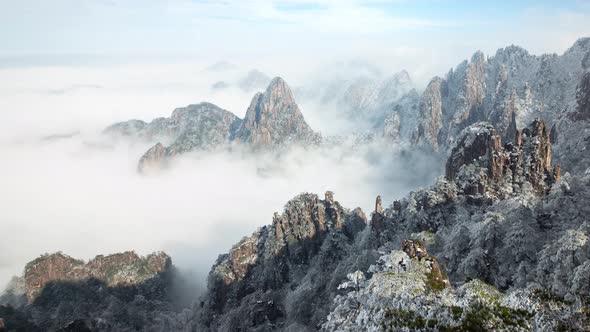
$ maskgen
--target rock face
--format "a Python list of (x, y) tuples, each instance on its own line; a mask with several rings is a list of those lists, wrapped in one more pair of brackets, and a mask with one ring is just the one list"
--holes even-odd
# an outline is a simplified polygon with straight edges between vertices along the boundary
[[(495, 127), (498, 134), (505, 140), (513, 137), (514, 126), (518, 129), (538, 117), (543, 117), (550, 127), (557, 122), (563, 122), (564, 114), (576, 109), (584, 109), (587, 103), (580, 102), (588, 89), (582, 78), (585, 71), (583, 63), (590, 53), (589, 38), (582, 38), (562, 55), (546, 55), (536, 56), (517, 46), (511, 46), (498, 50), (495, 55), (486, 59), (482, 52), (476, 52), (469, 61), (465, 61), (452, 70), (443, 78), (434, 77), (419, 100), (420, 118), (413, 136), (413, 142), (425, 142), (435, 150), (451, 148), (464, 128), (481, 121), (488, 121)], [(568, 114), (574, 119), (585, 117), (578, 112)]]
[(576, 97), (577, 102), (577, 106), (576, 111), (570, 114), (571, 118), (576, 121), (581, 121), (590, 119), (590, 72), (586, 72), (577, 88)]
[(536, 120), (529, 126), (521, 131), (517, 130), (513, 141), (503, 145), (501, 137), (491, 125), (486, 123), (479, 123), (466, 128), (463, 132), (457, 146), (453, 148), (446, 165), (446, 178), (451, 181), (455, 181), (463, 193), (472, 197), (481, 198), (480, 203), (484, 200), (496, 198), (503, 198), (522, 191), (522, 187), (525, 183), (529, 184), (541, 195), (548, 191), (551, 187), (560, 177), (560, 166), (552, 167), (551, 162), (551, 146), (550, 131), (542, 120)]
[(141, 283), (147, 280), (167, 271), (171, 265), (170, 257), (161, 252), (152, 254), (143, 258), (132, 252), (127, 252), (105, 256), (100, 255), (86, 263), (61, 253), (50, 254), (42, 256), (27, 264), (25, 268), (24, 277), (26, 296), (29, 302), (33, 302), (47, 284), (51, 282), (61, 282), (84, 281), (92, 278), (100, 280), (110, 287), (119, 286), (127, 286)]
[[(561, 179), (559, 166), (552, 166), (550, 131), (543, 120), (536, 120), (522, 130), (516, 129), (514, 138), (503, 145), (502, 134), (488, 123), (480, 122), (463, 129), (447, 162), (446, 175), (430, 188), (420, 189), (386, 207), (381, 197), (377, 197), (369, 228), (362, 210), (347, 211), (337, 203), (332, 192), (327, 192), (324, 201), (312, 194), (303, 194), (290, 201), (281, 215), (275, 214), (272, 224), (260, 229), (234, 246), (228, 254), (220, 256), (210, 274), (208, 289), (197, 315), (197, 330), (209, 331), (222, 330), (315, 330), (333, 331), (429, 329), (456, 330), (554, 330), (561, 326), (567, 329), (588, 329), (590, 322), (581, 308), (571, 304), (590, 293), (585, 280), (590, 280), (587, 227), (584, 215), (590, 211), (584, 202), (590, 197), (589, 176)], [(508, 295), (501, 293), (509, 289), (513, 292)], [(526, 288), (533, 283), (538, 289)]]
[[(264, 93), (257, 93), (254, 97), (243, 121), (229, 112), (209, 103), (203, 103), (175, 109), (170, 118), (158, 118), (149, 123), (138, 120), (132, 120), (112, 125), (105, 129), (103, 133), (116, 137), (134, 137), (148, 142), (159, 141), (140, 158), (137, 171), (142, 172), (163, 168), (168, 160), (178, 155), (195, 150), (209, 150), (228, 146), (232, 143), (241, 143), (253, 149), (269, 149), (286, 147), (290, 144), (318, 144), (321, 140), (321, 136), (313, 131), (305, 121), (295, 101), (291, 91), (282, 78), (274, 78)], [(171, 142), (168, 146), (159, 142)]]
[(235, 139), (243, 143), (246, 143), (255, 148), (276, 145), (281, 145), (290, 142), (300, 142), (313, 141), (316, 135), (310, 127), (306, 123), (300, 110), (295, 102), (292, 92), (282, 78), (274, 78), (264, 93), (259, 93), (255, 95), (247, 111), (244, 119), (241, 123), (235, 134)]
[(422, 139), (429, 144), (436, 150), (438, 150), (439, 142), (439, 132), (442, 127), (442, 109), (441, 88), (442, 80), (439, 78), (434, 78), (428, 85), (422, 96), (420, 103), (420, 115), (423, 121), (418, 126), (415, 138), (413, 139), (416, 141)]
[(283, 328), (296, 321), (295, 317), (302, 315), (315, 319), (320, 319), (310, 306), (304, 307), (297, 304), (286, 304), (285, 301), (306, 301), (305, 275), (311, 270), (311, 266), (320, 266), (324, 269), (329, 269), (335, 263), (331, 257), (342, 255), (332, 245), (343, 246), (363, 230), (366, 223), (365, 215), (358, 209), (351, 212), (342, 208), (335, 199), (333, 192), (327, 192), (323, 201), (313, 194), (302, 194), (287, 203), (282, 214), (275, 213), (272, 224), (259, 229), (251, 236), (243, 239), (231, 249), (228, 254), (220, 256), (213, 267), (209, 277), (208, 294), (203, 303), (202, 325), (198, 326), (197, 330), (240, 329), (264, 329)]
[[(233, 114), (210, 103), (202, 103), (175, 109), (169, 118), (157, 118), (149, 123), (139, 120), (131, 120), (111, 125), (104, 130), (105, 134), (117, 137), (120, 136), (131, 136), (146, 141), (155, 141), (174, 142), (180, 138), (182, 134), (191, 133), (192, 140), (181, 142), (185, 145), (203, 146), (205, 147), (214, 145), (229, 139), (230, 128), (235, 127), (239, 124), (239, 119)], [(213, 141), (205, 141), (209, 139)]]
[(164, 165), (165, 160), (168, 156), (168, 152), (166, 148), (159, 142), (148, 150), (140, 159), (138, 165), (138, 172), (143, 173), (149, 172), (150, 170), (154, 170), (161, 169)]
[[(99, 255), (86, 263), (61, 253), (43, 255), (27, 264), (22, 277), (15, 278), (4, 295), (0, 297), (0, 318), (5, 319), (7, 331), (117, 331), (144, 330), (180, 330), (189, 324), (183, 316), (173, 310), (176, 288), (188, 293), (186, 284), (180, 284), (169, 256), (159, 251), (142, 258), (132, 251), (103, 256)], [(11, 300), (17, 296), (22, 297), (23, 303)]]

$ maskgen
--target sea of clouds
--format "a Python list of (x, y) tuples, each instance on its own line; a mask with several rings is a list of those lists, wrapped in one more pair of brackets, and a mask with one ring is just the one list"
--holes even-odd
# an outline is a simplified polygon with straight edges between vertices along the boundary
[[(429, 184), (440, 173), (434, 157), (405, 152), (403, 147), (373, 145), (354, 149), (338, 147), (312, 149), (296, 148), (280, 155), (265, 153), (255, 155), (241, 151), (194, 152), (178, 158), (169, 170), (145, 177), (136, 172), (137, 161), (150, 144), (138, 142), (113, 142), (102, 136), (100, 131), (113, 122), (136, 118), (148, 121), (156, 117), (169, 116), (174, 108), (204, 101), (212, 102), (242, 117), (254, 92), (241, 90), (234, 84), (247, 69), (234, 68), (223, 71), (206, 69), (206, 64), (178, 63), (167, 64), (21, 67), (0, 69), (0, 155), (0, 220), (2, 232), (0, 243), (0, 288), (14, 275), (21, 274), (25, 263), (46, 252), (61, 251), (77, 258), (90, 259), (96, 255), (131, 250), (144, 254), (159, 250), (167, 251), (181, 270), (202, 282), (217, 255), (225, 252), (242, 237), (251, 234), (256, 228), (271, 223), (273, 211), (280, 211), (289, 199), (302, 192), (322, 194), (328, 190), (335, 192), (335, 198), (348, 208), (361, 207), (368, 214), (372, 211), (375, 198), (380, 193), (387, 205), (416, 187)], [(303, 114), (314, 129), (327, 134), (339, 133), (340, 126), (350, 128), (351, 124), (323, 106), (303, 101), (301, 105)], [(291, 86), (306, 84), (305, 80), (295, 74), (284, 77)], [(229, 87), (220, 91), (213, 90), (210, 85), (221, 80), (228, 81)]]

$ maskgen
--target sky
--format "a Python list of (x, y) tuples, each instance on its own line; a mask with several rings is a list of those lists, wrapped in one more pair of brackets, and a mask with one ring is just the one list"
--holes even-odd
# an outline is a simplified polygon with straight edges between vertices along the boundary
[(590, 1), (543, 1), (383, 0), (361, 1), (355, 0), (53, 0), (0, 0), (0, 66), (62, 63), (83, 64), (100, 62), (185, 61), (211, 61), (226, 60), (265, 66), (278, 72), (287, 63), (300, 67), (341, 58), (363, 58), (387, 67), (405, 67), (423, 81), (467, 58), (478, 49), (490, 55), (498, 48), (515, 43), (536, 54), (551, 52), (561, 53), (579, 37), (590, 35)]

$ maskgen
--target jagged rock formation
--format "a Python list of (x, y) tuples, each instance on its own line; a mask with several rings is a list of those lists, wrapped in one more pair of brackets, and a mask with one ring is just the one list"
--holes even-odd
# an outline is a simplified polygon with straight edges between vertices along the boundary
[(131, 136), (148, 142), (155, 141), (173, 142), (177, 146), (174, 150), (179, 150), (200, 147), (206, 148), (211, 147), (229, 140), (230, 136), (231, 130), (239, 125), (240, 119), (231, 113), (210, 103), (202, 103), (175, 109), (169, 118), (157, 118), (149, 123), (139, 120), (131, 120), (114, 124), (108, 127), (104, 131), (105, 134), (115, 136)]
[(151, 170), (157, 170), (163, 167), (166, 159), (169, 155), (167, 149), (159, 142), (149, 149), (140, 159), (138, 165), (138, 172), (145, 173)]
[(536, 56), (517, 46), (511, 46), (498, 50), (494, 56), (487, 58), (480, 52), (476, 52), (469, 61), (464, 61), (442, 78), (434, 77), (418, 101), (404, 107), (420, 107), (420, 116), (415, 132), (402, 138), (418, 143), (423, 142), (437, 150), (443, 147), (443, 151), (453, 146), (462, 130), (468, 126), (480, 121), (490, 121), (502, 138), (512, 137), (513, 127), (520, 128), (537, 117), (543, 117), (550, 127), (555, 123), (563, 121), (563, 115), (576, 108), (576, 91), (583, 91), (584, 84), (580, 83), (585, 70), (583, 60), (589, 58), (590, 50), (589, 38), (581, 38), (562, 55), (549, 54)]
[[(501, 135), (489, 124), (478, 123), (465, 129), (447, 163), (447, 175), (430, 188), (419, 190), (385, 208), (382, 199), (378, 196), (369, 227), (355, 226), (355, 232), (346, 231), (353, 220), (364, 226), (364, 214), (347, 212), (334, 201), (333, 193), (327, 193), (323, 202), (314, 195), (305, 194), (288, 203), (282, 215), (275, 214), (272, 225), (261, 229), (232, 248), (229, 254), (221, 256), (211, 271), (208, 291), (197, 314), (199, 330), (345, 330), (419, 329), (552, 330), (559, 328), (583, 330), (590, 327), (590, 320), (584, 315), (589, 289), (585, 282), (590, 279), (588, 240), (588, 226), (583, 216), (590, 212), (583, 202), (590, 194), (586, 188), (590, 178), (559, 178), (557, 168), (551, 165), (550, 130), (539, 119), (518, 133), (513, 142), (502, 145)], [(559, 268), (550, 266), (561, 256), (576, 258), (558, 263)]]
[(434, 78), (428, 85), (420, 101), (419, 108), (422, 121), (418, 126), (415, 134), (414, 141), (417, 141), (422, 138), (436, 150), (438, 150), (439, 132), (442, 127), (442, 112), (441, 89), (442, 80), (439, 78)]
[(105, 331), (153, 328), (173, 329), (174, 324), (182, 322), (183, 318), (173, 311), (171, 297), (174, 285), (173, 281), (174, 273), (170, 257), (161, 251), (142, 257), (133, 252), (125, 252), (105, 256), (99, 255), (86, 263), (61, 253), (45, 254), (27, 264), (22, 277), (16, 278), (18, 282), (11, 286), (8, 292), (14, 297), (18, 291), (27, 302), (19, 303), (8, 301), (6, 297), (0, 298), (0, 316), (7, 319), (6, 324), (9, 331), (23, 326), (28, 331)]
[[(590, 331), (590, 226), (586, 218), (590, 213), (590, 173), (585, 154), (588, 143), (587, 122), (574, 113), (584, 109), (586, 95), (580, 92), (574, 112), (572, 95), (579, 78), (588, 58), (588, 38), (577, 43), (563, 55), (532, 56), (518, 47), (508, 47), (487, 60), (480, 52), (432, 85), (430, 92), (418, 99), (415, 110), (424, 115), (416, 124), (417, 131), (409, 131), (402, 121), (408, 111), (395, 107), (385, 132), (393, 137), (416, 132), (415, 140), (442, 150), (451, 148), (445, 174), (430, 188), (419, 189), (387, 207), (379, 195), (369, 222), (361, 209), (345, 210), (328, 191), (323, 200), (312, 194), (302, 194), (288, 202), (283, 213), (273, 215), (272, 224), (259, 229), (219, 257), (210, 273), (207, 292), (191, 314), (173, 315), (160, 301), (145, 302), (144, 295), (152, 292), (118, 293), (103, 284), (47, 284), (32, 305), (32, 317), (53, 327), (83, 328), (88, 325), (97, 330), (138, 329), (153, 327), (166, 330), (230, 331), (387, 330), (563, 330)], [(283, 100), (271, 102), (272, 90), (266, 103), (261, 95), (254, 100), (245, 141), (263, 144), (272, 143), (273, 109), (284, 109)], [(149, 124), (134, 122), (114, 128), (124, 134), (137, 131), (150, 135)], [(81, 265), (57, 257), (62, 264), (51, 273), (66, 275)], [(120, 318), (111, 313), (156, 306), (156, 310)], [(555, 141), (565, 170), (574, 170), (573, 175), (552, 164)], [(548, 122), (538, 120), (521, 130), (523, 122), (544, 114)], [(135, 316), (155, 318), (135, 325)], [(80, 324), (77, 310), (81, 310), (88, 319)], [(153, 154), (162, 155), (162, 145)], [(62, 320), (49, 323), (55, 316)]]
[(163, 252), (154, 253), (142, 258), (132, 251), (105, 256), (100, 255), (86, 263), (61, 253), (44, 255), (27, 264), (24, 273), (25, 293), (29, 302), (33, 302), (48, 283), (59, 281), (69, 282), (74, 281), (81, 281), (93, 278), (104, 282), (107, 287), (136, 285), (165, 272), (171, 267), (171, 258)]
[(479, 123), (466, 128), (458, 141), (458, 145), (453, 148), (446, 165), (446, 176), (447, 180), (456, 182), (460, 192), (476, 201), (490, 200), (497, 198), (504, 198), (515, 193), (521, 193), (523, 184), (531, 185), (538, 193), (543, 194), (548, 191), (561, 175), (560, 166), (551, 167), (551, 151), (550, 132), (543, 120), (536, 120), (529, 126), (521, 131), (517, 129), (514, 139), (506, 145), (502, 145), (502, 140), (499, 133), (488, 123)]
[[(243, 121), (229, 112), (209, 103), (203, 103), (175, 109), (170, 118), (158, 118), (149, 123), (138, 120), (132, 120), (111, 125), (103, 133), (116, 137), (127, 136), (135, 137), (150, 142), (159, 141), (141, 157), (138, 166), (138, 171), (143, 172), (162, 168), (171, 157), (195, 150), (208, 150), (228, 146), (232, 143), (242, 143), (253, 149), (271, 149), (284, 147), (290, 144), (318, 144), (321, 140), (321, 136), (313, 131), (305, 121), (294, 99), (291, 91), (282, 78), (273, 79), (264, 93), (257, 93), (254, 97)], [(167, 147), (160, 142), (172, 142)]]
[[(231, 330), (244, 329), (248, 330), (282, 328), (290, 325), (294, 328), (302, 323), (297, 319), (305, 317), (314, 321), (320, 320), (327, 314), (326, 307), (333, 295), (325, 294), (326, 298), (317, 300), (323, 304), (322, 312), (315, 312), (314, 307), (321, 307), (320, 303), (303, 306), (297, 301), (307, 301), (306, 294), (320, 292), (322, 288), (334, 284), (327, 271), (336, 268), (339, 274), (345, 274), (348, 268), (334, 266), (339, 260), (345, 258), (343, 250), (354, 237), (365, 228), (366, 220), (361, 210), (348, 211), (342, 208), (331, 192), (327, 192), (323, 200), (312, 194), (302, 194), (287, 203), (282, 214), (275, 213), (272, 224), (259, 229), (251, 236), (243, 239), (230, 250), (229, 254), (220, 256), (212, 269), (209, 278), (209, 296), (203, 301), (202, 325), (198, 326), (198, 330)], [(309, 274), (313, 266), (326, 272), (326, 278), (320, 270)], [(358, 261), (352, 265), (363, 264)]]
[(415, 89), (411, 89), (386, 108), (384, 112), (383, 118), (376, 118), (374, 126), (377, 132), (382, 126), (383, 133), (383, 137), (388, 141), (402, 142), (409, 141), (412, 137), (416, 136), (416, 131), (422, 118), (420, 112), (420, 95)]
[(243, 120), (235, 133), (235, 140), (246, 143), (255, 148), (276, 145), (281, 145), (290, 142), (301, 142), (312, 141), (320, 139), (307, 124), (304, 119), (302, 114), (295, 102), (292, 92), (283, 79), (277, 77), (273, 79), (264, 93), (258, 93), (254, 96)]

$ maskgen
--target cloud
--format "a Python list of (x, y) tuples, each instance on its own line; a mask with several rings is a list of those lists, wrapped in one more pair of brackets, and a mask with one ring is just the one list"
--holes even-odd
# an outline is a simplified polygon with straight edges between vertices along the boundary
[[(426, 185), (438, 172), (433, 161), (424, 156), (402, 157), (401, 151), (377, 145), (356, 150), (329, 148), (313, 150), (295, 149), (280, 155), (215, 152), (190, 154), (177, 159), (170, 170), (154, 176), (141, 176), (136, 173), (137, 160), (150, 145), (144, 143), (114, 144), (98, 134), (103, 127), (115, 121), (133, 118), (148, 120), (160, 116), (168, 116), (175, 107), (210, 99), (221, 106), (244, 112), (252, 96), (235, 89), (227, 89), (220, 93), (211, 93), (209, 87), (221, 74), (202, 71), (209, 65), (137, 65), (90, 67), (61, 67), (4, 69), (0, 71), (0, 109), (8, 109), (0, 125), (0, 148), (3, 158), (0, 168), (0, 193), (2, 228), (0, 247), (0, 287), (13, 275), (21, 273), (25, 263), (45, 252), (62, 251), (73, 256), (88, 259), (98, 255), (134, 249), (143, 254), (164, 249), (183, 270), (191, 270), (197, 279), (203, 280), (217, 255), (228, 251), (230, 246), (259, 227), (271, 223), (273, 211), (280, 211), (288, 200), (300, 192), (313, 192), (322, 196), (326, 190), (334, 190), (336, 199), (349, 208), (360, 206), (368, 213), (372, 210), (376, 195), (381, 194), (387, 203), (419, 185)], [(59, 87), (75, 86), (77, 81), (103, 88), (76, 89), (64, 94), (50, 94), (45, 91)], [(311, 118), (323, 108), (309, 105), (301, 111)], [(323, 122), (318, 120), (316, 130), (322, 130)]]

